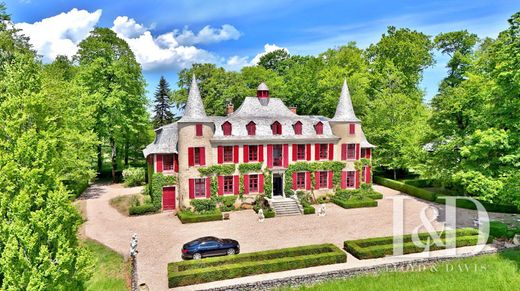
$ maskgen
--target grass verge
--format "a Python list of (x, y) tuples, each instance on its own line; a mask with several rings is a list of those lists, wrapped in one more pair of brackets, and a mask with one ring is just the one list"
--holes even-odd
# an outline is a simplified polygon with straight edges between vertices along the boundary
[(91, 240), (82, 240), (80, 244), (92, 252), (95, 262), (94, 264), (95, 268), (92, 276), (89, 281), (86, 282), (86, 290), (94, 291), (109, 290), (129, 290), (130, 284), (130, 263), (124, 261), (124, 259), (121, 255), (101, 244)]

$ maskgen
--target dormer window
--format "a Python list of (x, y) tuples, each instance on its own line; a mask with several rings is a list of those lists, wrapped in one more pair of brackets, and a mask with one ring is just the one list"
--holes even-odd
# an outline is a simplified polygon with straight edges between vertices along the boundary
[(302, 135), (302, 123), (299, 121), (297, 121), (293, 126), (295, 134), (296, 135)]
[(315, 125), (315, 128), (316, 134), (320, 135), (323, 134), (323, 124), (321, 121), (319, 122)]
[(246, 125), (247, 132), (249, 136), (253, 136), (256, 135), (256, 124), (252, 121), (250, 122)]
[(275, 121), (271, 126), (273, 136), (274, 135), (281, 135), (282, 133), (282, 128), (281, 124), (277, 121)]
[(230, 122), (226, 121), (226, 122), (222, 124), (223, 135), (228, 136), (232, 135), (232, 126)]

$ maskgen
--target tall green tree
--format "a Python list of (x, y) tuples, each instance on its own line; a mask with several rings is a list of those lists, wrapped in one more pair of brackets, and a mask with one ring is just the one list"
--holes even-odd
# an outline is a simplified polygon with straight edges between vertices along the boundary
[(284, 49), (278, 49), (271, 52), (267, 53), (260, 58), (258, 65), (264, 67), (264, 68), (275, 72), (279, 74), (284, 74), (289, 64), (287, 62), (290, 58), (290, 54)]
[(154, 111), (154, 118), (153, 116), (154, 126), (157, 128), (170, 123), (174, 120), (174, 116), (171, 111), (170, 98), (170, 90), (169, 85), (165, 78), (162, 75), (155, 93), (155, 97), (154, 104), (155, 102)]
[(101, 172), (103, 160), (102, 149), (103, 143), (108, 143), (110, 150), (110, 158), (112, 177), (115, 182), (118, 157), (118, 147), (123, 149), (125, 164), (128, 164), (128, 157), (132, 137), (145, 130), (149, 127), (149, 117), (146, 109), (147, 101), (145, 94), (145, 83), (141, 69), (127, 43), (108, 28), (95, 28), (88, 37), (79, 44), (79, 50), (75, 58), (78, 60), (80, 68), (78, 75), (79, 82), (88, 92), (90, 102), (95, 109), (95, 121), (94, 130), (98, 138), (98, 171)]

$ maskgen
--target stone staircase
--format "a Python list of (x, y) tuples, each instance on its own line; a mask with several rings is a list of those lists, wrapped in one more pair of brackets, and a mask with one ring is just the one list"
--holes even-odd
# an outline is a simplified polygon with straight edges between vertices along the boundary
[(270, 203), (277, 217), (278, 216), (284, 216), (301, 215), (302, 213), (299, 203), (294, 199), (288, 198), (272, 198), (274, 199), (270, 199)]

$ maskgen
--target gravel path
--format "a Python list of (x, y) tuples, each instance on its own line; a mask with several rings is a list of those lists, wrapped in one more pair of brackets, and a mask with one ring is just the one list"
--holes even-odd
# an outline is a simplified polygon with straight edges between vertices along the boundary
[[(249, 252), (279, 248), (322, 243), (333, 243), (341, 247), (344, 240), (392, 235), (392, 199), (380, 199), (378, 208), (343, 209), (333, 204), (327, 204), (327, 214), (324, 218), (312, 215), (272, 218), (259, 223), (253, 210), (248, 210), (232, 212), (230, 220), (182, 225), (172, 211), (137, 217), (126, 217), (109, 205), (109, 200), (120, 195), (129, 195), (141, 192), (143, 187), (125, 188), (120, 184), (94, 184), (79, 198), (86, 201), (85, 209), (87, 220), (84, 226), (84, 232), (86, 236), (104, 244), (127, 257), (129, 250), (130, 237), (137, 232), (139, 241), (138, 269), (139, 281), (147, 284), (151, 290), (167, 290), (167, 263), (180, 260), (180, 249), (185, 242), (203, 236), (211, 235), (219, 237), (236, 239), (241, 243), (241, 252)], [(406, 233), (421, 225), (420, 213), (424, 207), (431, 205), (439, 210), (439, 217), (443, 217), (443, 207), (414, 198), (385, 187), (374, 185), (375, 190), (381, 193), (387, 198), (397, 195), (408, 196), (404, 209), (404, 225)], [(459, 226), (472, 226), (472, 220), (477, 215), (475, 211), (460, 208), (457, 212)], [(442, 220), (432, 218), (432, 224), (437, 229), (442, 228)], [(509, 216), (502, 214), (491, 214), (491, 218), (503, 218)]]

